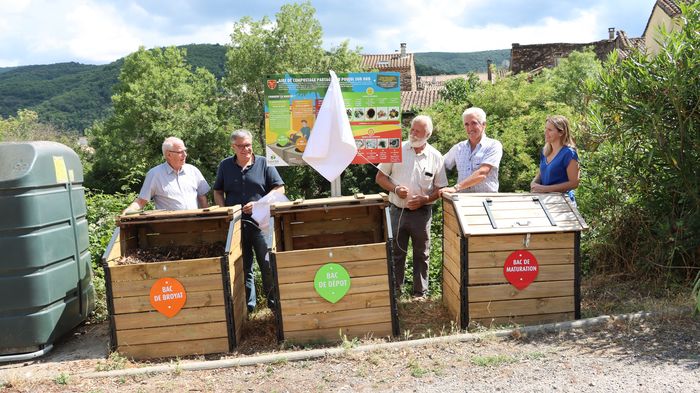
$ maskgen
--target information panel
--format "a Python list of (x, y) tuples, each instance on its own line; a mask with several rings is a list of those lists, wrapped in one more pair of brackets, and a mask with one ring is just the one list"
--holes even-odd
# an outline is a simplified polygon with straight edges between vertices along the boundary
[[(378, 73), (338, 73), (347, 116), (350, 122), (358, 152), (352, 164), (380, 163), (384, 162), (393, 163), (401, 162), (400, 74), (396, 72), (382, 72)], [(301, 157), (309, 139), (313, 137), (312, 132), (314, 124), (330, 82), (330, 76), (326, 74), (279, 74), (268, 76), (265, 85), (265, 113), (266, 155), (269, 165), (278, 166), (306, 165)]]

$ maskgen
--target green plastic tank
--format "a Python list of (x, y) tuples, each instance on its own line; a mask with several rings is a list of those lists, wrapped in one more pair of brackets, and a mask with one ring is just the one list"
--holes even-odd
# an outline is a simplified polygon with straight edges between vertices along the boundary
[(0, 143), (0, 361), (21, 360), (41, 355), (51, 349), (54, 341), (81, 323), (94, 309), (95, 298), (90, 257), (82, 165), (76, 153), (65, 145), (53, 142), (26, 142), (22, 143)]

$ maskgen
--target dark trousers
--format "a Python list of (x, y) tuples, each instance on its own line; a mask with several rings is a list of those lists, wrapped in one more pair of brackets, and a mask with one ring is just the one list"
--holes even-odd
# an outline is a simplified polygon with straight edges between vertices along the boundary
[(392, 226), (394, 274), (398, 291), (396, 295), (400, 294), (400, 286), (403, 285), (405, 273), (405, 263), (409, 238), (412, 242), (413, 262), (413, 295), (420, 296), (426, 294), (428, 290), (428, 277), (430, 234), (430, 228), (432, 216), (432, 205), (425, 205), (416, 210), (402, 209), (392, 204), (390, 212)]
[(268, 307), (274, 308), (273, 291), (273, 278), (268, 253), (268, 245), (262, 232), (256, 226), (249, 222), (243, 221), (242, 226), (242, 254), (244, 269), (245, 284), (248, 312), (252, 311), (256, 305), (256, 292), (253, 269), (253, 255), (254, 253), (261, 273), (264, 294), (267, 300)]

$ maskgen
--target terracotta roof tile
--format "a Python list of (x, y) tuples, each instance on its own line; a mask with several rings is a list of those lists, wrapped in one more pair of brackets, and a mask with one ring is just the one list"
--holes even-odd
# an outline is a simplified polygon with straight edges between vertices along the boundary
[(667, 13), (670, 17), (674, 17), (681, 14), (681, 10), (677, 2), (673, 0), (657, 0), (657, 3), (662, 10)]
[(440, 100), (439, 90), (424, 90), (420, 91), (401, 91), (401, 112), (409, 112), (412, 108), (418, 108), (422, 109), (427, 107)]
[(363, 59), (362, 58), (361, 68), (366, 70), (373, 69), (410, 69), (413, 62), (413, 53), (408, 53), (402, 57), (399, 52), (392, 54), (380, 54), (372, 55), (366, 54), (362, 55)]

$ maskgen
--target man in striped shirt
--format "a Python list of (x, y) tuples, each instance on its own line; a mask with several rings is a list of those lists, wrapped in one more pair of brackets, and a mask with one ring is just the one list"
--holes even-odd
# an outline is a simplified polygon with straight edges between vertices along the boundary
[(462, 115), (464, 127), (469, 138), (454, 145), (445, 156), (445, 169), (450, 170), (456, 167), (458, 172), (458, 182), (452, 187), (447, 187), (441, 190), (441, 194), (445, 192), (498, 192), (499, 185), (498, 178), (498, 171), (503, 151), (501, 143), (486, 136), (485, 132), (486, 124), (486, 114), (481, 108), (471, 107), (464, 111)]

